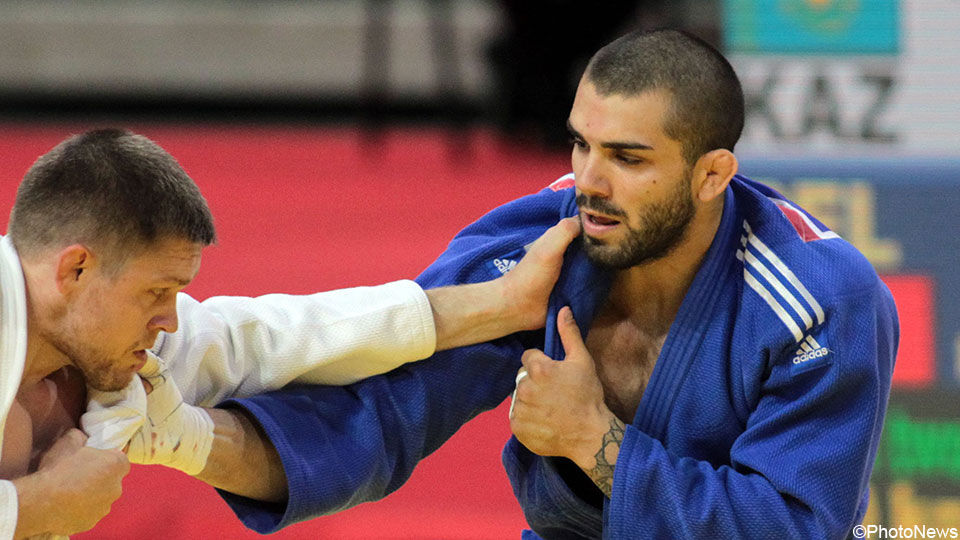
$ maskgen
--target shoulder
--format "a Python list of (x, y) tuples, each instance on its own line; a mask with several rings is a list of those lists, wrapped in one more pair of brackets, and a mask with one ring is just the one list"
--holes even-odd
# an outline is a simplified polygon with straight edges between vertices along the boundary
[(484, 234), (508, 234), (541, 228), (552, 226), (560, 219), (576, 213), (573, 177), (572, 173), (551, 182), (539, 191), (506, 203), (495, 208), (467, 227), (456, 236), (475, 234), (482, 230)]
[(799, 281), (811, 291), (816, 291), (822, 297), (845, 296), (857, 290), (879, 287), (879, 278), (869, 261), (853, 246), (800, 206), (769, 187), (741, 177), (734, 187), (742, 209), (743, 220), (740, 229), (742, 251), (752, 253), (768, 266), (778, 271), (790, 282)]
[(528, 245), (561, 219), (576, 214), (576, 207), (572, 173), (548, 184), (540, 191), (514, 200), (495, 208), (460, 231), (434, 263), (416, 279), (424, 288), (451, 284), (484, 281), (498, 277), (513, 267), (525, 253)]
[(869, 262), (857, 249), (795, 203), (768, 187), (738, 176), (733, 186), (743, 218), (740, 224), (740, 245), (736, 256), (743, 262), (744, 304), (751, 306), (761, 324), (769, 325), (801, 351), (818, 349), (823, 344), (816, 338), (824, 328), (868, 304), (876, 310), (892, 309), (889, 293)]

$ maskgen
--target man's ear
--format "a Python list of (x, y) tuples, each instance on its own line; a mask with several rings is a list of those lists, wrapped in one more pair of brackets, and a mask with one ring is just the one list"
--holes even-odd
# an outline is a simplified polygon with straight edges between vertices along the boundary
[(715, 149), (701, 156), (694, 165), (694, 183), (693, 190), (696, 197), (703, 202), (709, 202), (723, 193), (738, 169), (738, 160), (731, 151), (724, 149)]
[(93, 263), (94, 257), (90, 250), (82, 244), (74, 244), (64, 248), (57, 254), (56, 271), (55, 277), (58, 290), (64, 295), (68, 295), (73, 291), (81, 287), (85, 280), (86, 275)]

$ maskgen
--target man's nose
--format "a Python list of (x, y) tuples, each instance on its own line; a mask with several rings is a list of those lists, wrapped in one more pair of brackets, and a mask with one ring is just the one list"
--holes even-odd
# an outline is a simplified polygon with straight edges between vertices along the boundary
[(175, 333), (178, 328), (178, 319), (175, 304), (174, 304), (171, 309), (167, 309), (163, 313), (156, 315), (149, 321), (147, 326), (149, 330), (158, 330), (170, 333)]
[(606, 175), (602, 161), (596, 153), (592, 153), (584, 158), (581, 170), (575, 174), (575, 184), (578, 191), (586, 195), (598, 197), (610, 197), (610, 188), (609, 183), (606, 179)]

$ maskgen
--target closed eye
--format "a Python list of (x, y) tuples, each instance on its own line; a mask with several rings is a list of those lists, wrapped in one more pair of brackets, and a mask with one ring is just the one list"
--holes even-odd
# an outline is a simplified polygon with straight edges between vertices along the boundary
[(616, 154), (616, 159), (622, 163), (629, 165), (635, 165), (640, 163), (644, 160), (638, 157), (626, 154)]

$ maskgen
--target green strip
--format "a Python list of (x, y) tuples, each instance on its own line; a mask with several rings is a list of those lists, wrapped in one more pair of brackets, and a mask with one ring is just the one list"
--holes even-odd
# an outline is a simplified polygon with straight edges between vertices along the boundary
[(936, 479), (960, 482), (960, 419), (953, 421), (948, 420), (924, 421), (913, 419), (902, 409), (896, 408), (889, 411), (886, 419), (883, 446), (882, 450), (893, 480)]

